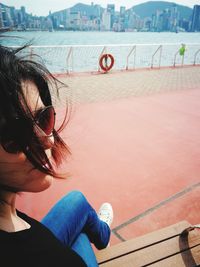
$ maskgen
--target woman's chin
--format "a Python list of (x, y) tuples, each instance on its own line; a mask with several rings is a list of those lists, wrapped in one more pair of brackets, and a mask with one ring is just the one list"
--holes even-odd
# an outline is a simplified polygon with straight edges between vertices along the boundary
[(53, 177), (49, 175), (44, 176), (46, 177), (40, 182), (42, 183), (38, 183), (38, 189), (41, 191), (43, 191), (47, 189), (51, 186), (53, 181)]
[(28, 183), (25, 189), (27, 189), (24, 191), (31, 192), (40, 192), (45, 190), (49, 188), (52, 184), (54, 178), (50, 175), (48, 175), (37, 170), (34, 170), (32, 174), (35, 174), (31, 176), (35, 177), (35, 179), (31, 179), (30, 183)]

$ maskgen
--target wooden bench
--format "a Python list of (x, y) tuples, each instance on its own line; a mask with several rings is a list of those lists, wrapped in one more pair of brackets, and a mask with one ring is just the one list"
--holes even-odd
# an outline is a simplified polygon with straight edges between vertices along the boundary
[[(100, 267), (119, 267), (137, 267), (141, 266), (164, 267), (170, 267), (188, 266), (186, 267), (200, 266), (200, 229), (193, 229), (190, 224), (186, 221), (181, 221), (181, 222), (151, 233), (147, 234), (143, 236), (132, 239), (96, 252), (97, 261)], [(188, 229), (187, 231), (184, 229)]]

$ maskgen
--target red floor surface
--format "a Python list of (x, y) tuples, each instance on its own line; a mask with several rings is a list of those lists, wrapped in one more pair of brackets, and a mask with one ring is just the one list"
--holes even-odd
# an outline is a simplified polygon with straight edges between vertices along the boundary
[(114, 211), (114, 221), (112, 227), (113, 231), (111, 244), (143, 234), (177, 222), (181, 220), (187, 220), (191, 223), (200, 223), (200, 115), (200, 90), (186, 90), (174, 92), (158, 94), (150, 96), (132, 97), (111, 101), (78, 105), (72, 114), (67, 127), (62, 134), (71, 149), (72, 155), (62, 167), (71, 173), (71, 177), (63, 181), (55, 181), (51, 188), (41, 193), (35, 194), (23, 194), (18, 201), (18, 207), (39, 220), (58, 199), (69, 191), (74, 189), (82, 191), (97, 211), (102, 202), (107, 201), (113, 205)]

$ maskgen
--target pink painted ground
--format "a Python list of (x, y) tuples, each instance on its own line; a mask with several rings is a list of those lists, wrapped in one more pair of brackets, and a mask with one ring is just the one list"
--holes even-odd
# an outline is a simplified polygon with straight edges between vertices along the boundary
[[(124, 226), (116, 232), (126, 239), (134, 237), (182, 220), (187, 220), (192, 223), (200, 223), (200, 100), (200, 92), (199, 88), (191, 90), (177, 91), (148, 96), (132, 97), (112, 101), (83, 104), (77, 105), (66, 128), (62, 134), (72, 151), (72, 155), (64, 165), (63, 169), (71, 173), (70, 178), (60, 181), (56, 180), (51, 188), (44, 192), (36, 194), (23, 194), (18, 200), (18, 207), (36, 218), (41, 219), (51, 206), (62, 196), (69, 191), (74, 189), (82, 191), (97, 210), (102, 202), (107, 201), (112, 203), (114, 210), (114, 216), (113, 229), (140, 214), (175, 195), (175, 199), (170, 200), (134, 222)], [(121, 241), (113, 234), (111, 244)], [(180, 196), (175, 194), (183, 192)], [(61, 108), (60, 115), (64, 112)]]

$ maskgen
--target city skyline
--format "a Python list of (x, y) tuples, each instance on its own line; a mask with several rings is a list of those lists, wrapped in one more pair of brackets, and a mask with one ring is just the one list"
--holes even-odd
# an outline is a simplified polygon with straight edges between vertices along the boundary
[[(17, 8), (20, 8), (21, 6), (25, 6), (28, 13), (32, 13), (33, 15), (42, 16), (47, 16), (50, 10), (53, 12), (59, 11), (64, 9), (69, 8), (78, 3), (88, 4), (89, 5), (90, 5), (92, 1), (94, 4), (98, 4), (105, 8), (108, 3), (111, 4), (115, 4), (116, 8), (118, 11), (120, 6), (124, 6), (128, 9), (135, 5), (147, 2), (149, 1), (141, 0), (97, 0), (93, 1), (89, 0), (82, 0), (78, 1), (68, 0), (69, 1), (63, 0), (43, 0), (41, 3), (41, 0), (34, 0), (34, 2), (31, 0), (5, 0), (0, 3), (2, 3), (9, 6), (13, 6)], [(192, 8), (194, 5), (199, 4), (199, 0), (180, 0), (170, 1), (170, 0), (166, 2), (173, 2), (177, 4), (184, 5)], [(158, 0), (153, 0), (156, 1), (160, 1)]]

